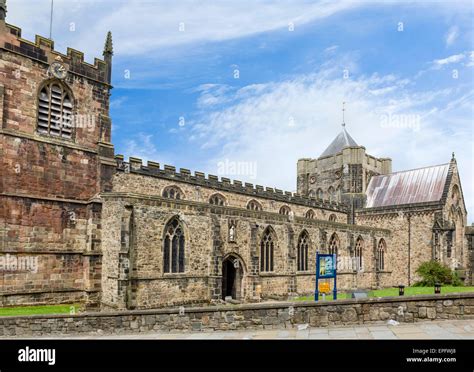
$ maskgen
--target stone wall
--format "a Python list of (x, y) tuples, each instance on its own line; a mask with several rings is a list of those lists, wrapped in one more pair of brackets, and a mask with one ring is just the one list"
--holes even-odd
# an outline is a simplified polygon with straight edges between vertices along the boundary
[[(138, 194), (162, 196), (164, 188), (174, 185), (182, 191), (182, 199), (198, 202), (209, 203), (210, 197), (217, 194), (223, 197), (225, 206), (241, 208), (247, 208), (248, 201), (255, 200), (262, 206), (263, 211), (278, 213), (283, 206), (289, 207), (296, 217), (304, 217), (309, 210), (313, 210), (315, 218), (327, 220), (333, 214), (338, 222), (347, 222), (347, 213), (343, 205), (319, 201), (315, 199), (303, 198), (271, 188), (265, 189), (248, 184), (242, 185), (236, 180), (232, 185), (225, 177), (219, 181), (210, 174), (207, 178), (188, 175), (184, 172), (175, 173), (171, 171), (166, 172), (158, 166), (149, 167), (143, 167), (140, 162), (133, 162), (130, 166), (130, 172), (117, 172), (113, 177), (113, 192), (129, 192), (133, 190)], [(119, 162), (119, 166), (123, 166), (124, 163)], [(130, 164), (125, 164), (128, 168)]]
[(254, 329), (293, 328), (300, 324), (308, 324), (313, 327), (324, 327), (334, 325), (345, 325), (384, 322), (391, 319), (401, 322), (411, 323), (421, 321), (448, 319), (474, 319), (474, 293), (462, 293), (403, 297), (373, 298), (358, 300), (343, 300), (319, 302), (296, 302), (217, 306), (199, 308), (148, 310), (101, 313), (92, 313), (73, 315), (56, 315), (16, 317), (0, 317), (0, 337), (19, 337), (52, 336), (62, 334), (83, 334), (100, 332), (107, 334), (125, 333), (185, 331), (216, 331)]
[[(336, 234), (339, 240), (338, 253), (343, 260), (340, 269), (339, 289), (374, 288), (373, 274), (374, 268), (373, 242), (383, 237), (390, 243), (390, 231), (321, 220), (296, 217), (290, 222), (289, 217), (276, 212), (250, 211), (243, 207), (217, 206), (208, 203), (189, 200), (174, 200), (155, 195), (120, 193), (108, 193), (103, 195), (103, 252), (102, 303), (105, 308), (149, 308), (185, 304), (207, 303), (222, 299), (223, 263), (228, 256), (238, 260), (242, 273), (241, 281), (238, 285), (237, 299), (248, 302), (268, 298), (286, 299), (290, 296), (312, 294), (315, 287), (315, 252), (328, 252), (328, 243), (332, 235)], [(184, 231), (185, 241), (185, 270), (181, 273), (165, 273), (163, 269), (163, 252), (165, 227), (172, 218), (178, 218)], [(267, 228), (271, 228), (274, 235), (274, 270), (270, 272), (260, 272), (260, 242)], [(298, 271), (296, 262), (299, 237), (304, 231), (309, 237), (308, 271)], [(363, 256), (365, 264), (364, 271), (358, 273), (347, 266), (353, 254), (354, 243), (359, 236), (364, 241)], [(231, 221), (236, 228), (233, 241), (229, 235)], [(159, 181), (161, 187), (177, 183)], [(142, 191), (137, 184), (134, 191)]]
[[(94, 65), (85, 63), (81, 52), (69, 48), (66, 55), (56, 52), (52, 40), (37, 36), (34, 42), (21, 38), (21, 30), (0, 20), (0, 258), (3, 264), (0, 268), (0, 298), (3, 305), (22, 304), (59, 303), (79, 300), (98, 303), (100, 288), (101, 258), (100, 246), (101, 238), (101, 204), (95, 197), (102, 191), (109, 190), (112, 173), (115, 169), (113, 146), (110, 142), (109, 94), (110, 88), (107, 79), (107, 66), (104, 61), (96, 60)], [(71, 138), (62, 138), (38, 132), (38, 97), (43, 84), (53, 81), (48, 71), (49, 67), (57, 58), (62, 59), (69, 72), (63, 83), (69, 88), (74, 106)], [(36, 267), (24, 269), (15, 266), (12, 260), (33, 262)]]
[(390, 286), (395, 286), (400, 284), (407, 285), (412, 285), (420, 279), (416, 272), (420, 264), (432, 259), (432, 229), (434, 222), (434, 216), (436, 209), (422, 208), (412, 210), (402, 209), (395, 209), (391, 211), (387, 210), (362, 210), (357, 212), (356, 219), (356, 223), (361, 225), (372, 226), (391, 229), (392, 233), (391, 245), (387, 245), (385, 253), (385, 269), (380, 273), (379, 280), (379, 285), (383, 287)]

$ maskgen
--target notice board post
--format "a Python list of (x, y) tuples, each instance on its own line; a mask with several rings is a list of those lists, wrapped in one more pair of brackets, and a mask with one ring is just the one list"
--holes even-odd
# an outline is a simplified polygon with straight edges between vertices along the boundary
[(316, 253), (316, 280), (315, 297), (315, 301), (319, 301), (319, 279), (334, 279), (333, 286), (333, 299), (336, 300), (337, 298), (337, 259), (336, 254), (322, 254)]

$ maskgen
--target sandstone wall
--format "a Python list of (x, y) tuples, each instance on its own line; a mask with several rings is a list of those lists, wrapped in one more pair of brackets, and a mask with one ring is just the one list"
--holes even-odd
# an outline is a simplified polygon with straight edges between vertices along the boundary
[[(0, 298), (5, 305), (81, 301), (98, 303), (100, 287), (101, 254), (100, 249), (100, 219), (101, 209), (100, 202), (90, 200), (100, 192), (110, 187), (110, 177), (116, 166), (113, 162), (113, 147), (110, 143), (109, 94), (110, 87), (106, 80), (106, 64), (96, 60), (95, 65), (85, 64), (83, 54), (70, 48), (64, 56), (54, 50), (52, 41), (37, 36), (34, 43), (21, 38), (21, 29), (0, 21), (0, 257), (4, 261), (10, 257), (21, 260), (28, 258), (38, 263), (34, 272), (11, 267), (1, 268)], [(61, 138), (39, 133), (37, 129), (38, 95), (43, 84), (51, 81), (48, 71), (50, 64), (60, 57), (70, 72), (64, 82), (72, 93), (74, 121), (72, 139)]]
[[(213, 206), (208, 203), (185, 200), (171, 200), (160, 197), (136, 194), (141, 190), (137, 183), (133, 193), (104, 193), (103, 218), (103, 259), (102, 300), (104, 308), (149, 308), (173, 305), (207, 303), (222, 299), (222, 265), (225, 258), (231, 256), (238, 260), (243, 271), (241, 286), (237, 298), (244, 301), (256, 301), (262, 298), (286, 298), (290, 296), (313, 294), (315, 287), (315, 262), (316, 252), (327, 252), (329, 239), (335, 232), (339, 239), (339, 254), (341, 258), (339, 289), (362, 288), (374, 288), (373, 279), (374, 259), (372, 246), (374, 240), (383, 236), (390, 242), (389, 230), (379, 230), (323, 220), (296, 217), (292, 222), (287, 216), (276, 213), (255, 211), (227, 206)], [(177, 217), (182, 224), (185, 236), (185, 271), (181, 273), (164, 273), (163, 264), (164, 228), (173, 217)], [(260, 272), (260, 241), (269, 226), (275, 235), (274, 268), (272, 272)], [(304, 272), (297, 272), (297, 244), (303, 230), (309, 235), (308, 270)], [(354, 243), (358, 236), (364, 239), (364, 271), (356, 272), (348, 263), (353, 254)], [(229, 229), (231, 223), (236, 227), (234, 240), (230, 240)], [(132, 232), (123, 233), (125, 226), (133, 226)], [(175, 183), (157, 181), (164, 186)], [(119, 186), (124, 187), (122, 181)]]

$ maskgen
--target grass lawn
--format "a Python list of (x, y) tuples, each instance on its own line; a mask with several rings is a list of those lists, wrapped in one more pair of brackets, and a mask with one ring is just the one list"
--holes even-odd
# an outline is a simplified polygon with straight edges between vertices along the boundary
[[(413, 295), (430, 294), (434, 294), (434, 287), (405, 287), (405, 295)], [(441, 293), (468, 292), (474, 292), (474, 287), (464, 286), (466, 287), (441, 286)], [(381, 297), (394, 296), (398, 296), (398, 288), (384, 288), (386, 289), (377, 290), (373, 291), (372, 297)]]
[[(405, 295), (408, 296), (413, 295), (434, 294), (434, 287), (405, 287)], [(381, 297), (398, 296), (398, 288), (387, 288), (368, 292), (368, 297)], [(474, 287), (470, 286), (459, 287), (447, 286), (443, 286), (441, 289), (441, 293), (470, 292), (474, 292)], [(305, 296), (299, 297), (294, 300), (298, 301), (314, 301), (314, 295), (312, 296)], [(344, 299), (351, 298), (351, 293), (338, 293), (337, 296), (338, 299)], [(326, 296), (326, 300), (332, 300), (332, 294)], [(321, 301), (323, 296), (320, 296)]]
[(4, 307), (0, 308), (0, 316), (17, 316), (30, 315), (53, 314), (68, 314), (72, 312), (78, 313), (80, 309), (80, 305), (76, 304), (63, 304), (59, 305), (49, 305), (33, 306), (11, 307)]

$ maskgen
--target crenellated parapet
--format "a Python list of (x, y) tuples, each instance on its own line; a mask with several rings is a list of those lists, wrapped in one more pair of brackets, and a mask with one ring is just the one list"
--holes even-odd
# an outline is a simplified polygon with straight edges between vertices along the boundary
[(189, 169), (181, 168), (178, 171), (175, 166), (167, 165), (162, 166), (158, 163), (149, 160), (144, 166), (142, 159), (130, 157), (128, 162), (125, 161), (123, 155), (116, 155), (117, 169), (119, 171), (138, 174), (146, 176), (156, 177), (173, 181), (188, 183), (198, 186), (207, 187), (222, 191), (244, 194), (249, 196), (258, 197), (316, 208), (324, 209), (339, 212), (348, 213), (347, 207), (343, 204), (315, 198), (305, 197), (299, 194), (281, 190), (276, 188), (266, 187), (236, 180), (232, 180), (226, 177), (220, 177), (210, 174), (206, 175), (205, 173), (197, 171), (193, 174)]
[(109, 84), (109, 67), (106, 61), (98, 58), (94, 58), (94, 65), (84, 61), (84, 53), (72, 48), (67, 48), (67, 53), (65, 54), (59, 52), (54, 49), (54, 41), (39, 35), (35, 36), (35, 42), (22, 38), (22, 31), (19, 27), (0, 21), (0, 48), (27, 57), (40, 63), (48, 64), (52, 64), (59, 56), (68, 67), (69, 73), (77, 75), (105, 84)]

